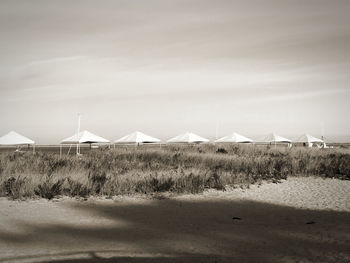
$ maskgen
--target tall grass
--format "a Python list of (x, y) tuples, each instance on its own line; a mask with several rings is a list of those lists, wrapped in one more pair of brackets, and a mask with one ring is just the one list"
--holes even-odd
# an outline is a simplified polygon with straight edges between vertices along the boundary
[(137, 148), (93, 150), (82, 156), (60, 156), (54, 153), (0, 153), (0, 195), (14, 198), (41, 197), (50, 199), (60, 195), (76, 196), (105, 195), (109, 196), (123, 194), (143, 193), (148, 194), (168, 191), (176, 193), (201, 193), (205, 188), (225, 189), (226, 185), (235, 186), (246, 186), (264, 180), (278, 181), (289, 176), (312, 175), (350, 180), (350, 154), (349, 150), (326, 149), (322, 150), (302, 148), (273, 148), (248, 145), (227, 145), (223, 146), (207, 145), (197, 146), (168, 146), (161, 149), (142, 147)]

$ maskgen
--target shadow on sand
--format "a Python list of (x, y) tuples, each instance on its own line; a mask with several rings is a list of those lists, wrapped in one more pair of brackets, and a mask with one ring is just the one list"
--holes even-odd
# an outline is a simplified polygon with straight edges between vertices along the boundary
[[(0, 232), (0, 242), (12, 249), (33, 249), (31, 255), (4, 258), (0, 257), (0, 262), (59, 262), (63, 263), (90, 262), (230, 262), (238, 261), (243, 262), (345, 262), (350, 260), (350, 212), (315, 211), (306, 210), (248, 201), (210, 201), (206, 200), (188, 201), (173, 199), (163, 199), (143, 203), (131, 202), (73, 202), (64, 205), (80, 213), (82, 219), (89, 218), (90, 225), (69, 224), (69, 217), (66, 224), (30, 224), (23, 221), (19, 227), (26, 231), (8, 234), (4, 231)], [(101, 220), (108, 220), (108, 225), (100, 224)]]

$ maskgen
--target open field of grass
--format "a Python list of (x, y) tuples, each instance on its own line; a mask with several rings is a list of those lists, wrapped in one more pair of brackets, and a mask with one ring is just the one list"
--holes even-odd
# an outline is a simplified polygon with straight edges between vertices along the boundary
[(152, 194), (166, 191), (176, 193), (199, 193), (208, 188), (223, 189), (227, 186), (244, 187), (266, 180), (277, 182), (290, 176), (317, 176), (350, 180), (350, 151), (346, 149), (285, 148), (248, 145), (207, 145), (185, 146), (177, 145), (162, 147), (119, 147), (115, 149), (104, 148), (87, 151), (81, 156), (65, 155), (60, 156), (57, 152), (38, 151), (34, 154), (30, 152), (21, 153), (5, 152), (0, 153), (0, 195), (15, 198), (24, 198), (41, 197), (50, 199), (57, 196), (63, 195), (84, 197), (94, 195), (102, 195), (109, 196), (125, 194)]

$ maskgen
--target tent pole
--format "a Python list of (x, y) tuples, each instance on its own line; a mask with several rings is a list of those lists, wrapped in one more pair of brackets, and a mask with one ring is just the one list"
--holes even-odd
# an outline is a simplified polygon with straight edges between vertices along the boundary
[(70, 144), (69, 151), (68, 149), (67, 155), (69, 155), (71, 147), (72, 147), (72, 144)]

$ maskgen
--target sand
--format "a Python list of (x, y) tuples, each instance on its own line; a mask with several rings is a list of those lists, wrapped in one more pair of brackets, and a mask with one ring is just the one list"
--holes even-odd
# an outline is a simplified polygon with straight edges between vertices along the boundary
[(12, 201), (0, 197), (0, 262), (165, 262), (350, 262), (350, 182), (333, 179), (310, 178), (291, 178), (278, 184), (266, 183), (246, 189), (233, 189), (224, 192), (211, 190), (199, 195), (185, 195), (173, 197), (164, 195), (153, 198), (137, 197), (91, 198), (86, 201), (67, 198), (49, 201), (45, 200)]
[(210, 190), (201, 195), (194, 195), (181, 196), (180, 199), (183, 198), (198, 199), (202, 198), (206, 199), (209, 198), (212, 200), (216, 198), (220, 199), (237, 200), (248, 200), (288, 206), (305, 209), (323, 210), (344, 211), (350, 212), (350, 181), (344, 181), (336, 179), (308, 177), (292, 177), (287, 180), (282, 180), (281, 183), (269, 183), (265, 182), (260, 185), (253, 185), (246, 189), (238, 188), (223, 192), (222, 191)]

